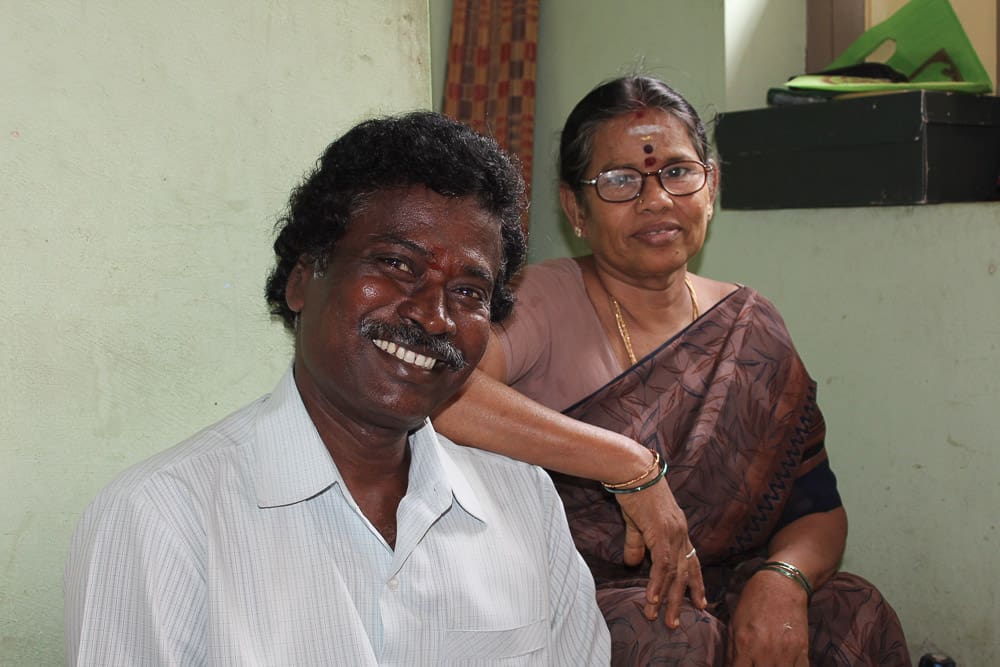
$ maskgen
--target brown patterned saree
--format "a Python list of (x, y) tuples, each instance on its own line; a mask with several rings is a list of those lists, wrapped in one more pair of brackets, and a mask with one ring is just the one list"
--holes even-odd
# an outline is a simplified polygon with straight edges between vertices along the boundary
[[(617, 504), (597, 483), (554, 474), (578, 548), (595, 574), (599, 601), (613, 633), (615, 664), (720, 665), (725, 662), (725, 623), (747, 576), (778, 528), (804, 515), (839, 507), (840, 500), (824, 447), (825, 425), (816, 401), (816, 387), (799, 358), (777, 309), (753, 290), (741, 287), (672, 339), (611, 382), (564, 412), (574, 418), (625, 434), (659, 452), (669, 462), (668, 481), (689, 522), (690, 535), (702, 563), (711, 606), (707, 613), (686, 604), (680, 630), (668, 631), (661, 621), (649, 622), (640, 614), (649, 564), (632, 569), (621, 565), (624, 527)], [(811, 660), (816, 665), (910, 665), (897, 616), (870, 583), (841, 572), (815, 594), (810, 610)]]

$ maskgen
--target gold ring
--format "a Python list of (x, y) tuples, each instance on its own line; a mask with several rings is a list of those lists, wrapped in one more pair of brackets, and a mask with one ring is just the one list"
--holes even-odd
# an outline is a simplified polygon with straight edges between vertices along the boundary
[(685, 555), (685, 559), (689, 559), (688, 560), (694, 556), (696, 552), (696, 548), (692, 548), (690, 552)]

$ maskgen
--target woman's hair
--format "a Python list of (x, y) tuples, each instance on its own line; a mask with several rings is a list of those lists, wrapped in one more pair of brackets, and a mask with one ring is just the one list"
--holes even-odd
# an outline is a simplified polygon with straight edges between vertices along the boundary
[(290, 274), (302, 258), (323, 269), (334, 246), (368, 197), (378, 191), (422, 185), (445, 197), (474, 196), (480, 207), (499, 222), (502, 242), (502, 262), (491, 299), (491, 320), (500, 321), (510, 313), (514, 301), (508, 282), (524, 262), (528, 246), (520, 220), (526, 204), (524, 183), (517, 160), (503, 151), (495, 140), (479, 135), (471, 127), (433, 112), (419, 111), (403, 115), (373, 119), (360, 123), (327, 147), (314, 169), (291, 194), (288, 209), (276, 226), (278, 234), (273, 246), (277, 261), (267, 280), (265, 293), (271, 314), (282, 319), (286, 327), (293, 330), (296, 314), (286, 305), (285, 290)]
[(580, 181), (584, 179), (593, 154), (593, 140), (598, 128), (607, 121), (640, 109), (658, 109), (673, 115), (684, 124), (701, 161), (706, 163), (711, 156), (711, 149), (704, 124), (695, 110), (687, 100), (667, 84), (655, 78), (644, 76), (626, 76), (600, 84), (579, 101), (568, 117), (561, 133), (559, 153), (559, 179), (577, 193), (581, 188)]

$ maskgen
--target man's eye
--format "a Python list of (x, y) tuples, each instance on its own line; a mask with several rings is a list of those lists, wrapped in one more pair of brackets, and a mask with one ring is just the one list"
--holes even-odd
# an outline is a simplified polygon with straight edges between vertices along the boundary
[(489, 295), (480, 289), (471, 287), (460, 287), (453, 290), (458, 294), (464, 298), (471, 299), (481, 303), (487, 303), (489, 300)]
[(394, 269), (408, 273), (414, 273), (408, 262), (400, 258), (391, 256), (389, 257), (383, 257), (379, 260), (384, 264)]

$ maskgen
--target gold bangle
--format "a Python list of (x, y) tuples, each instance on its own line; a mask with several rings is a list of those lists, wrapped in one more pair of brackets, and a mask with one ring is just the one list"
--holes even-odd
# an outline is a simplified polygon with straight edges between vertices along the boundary
[(620, 483), (601, 483), (607, 489), (620, 489), (628, 487), (641, 481), (644, 479), (653, 471), (658, 467), (660, 460), (660, 455), (658, 451), (654, 450), (649, 450), (654, 454), (653, 459), (650, 465), (636, 478)]
[(628, 488), (613, 488), (606, 486), (602, 487), (611, 494), (630, 494), (640, 492), (653, 486), (662, 480), (667, 471), (668, 465), (665, 459), (661, 459), (661, 467), (658, 473), (651, 479), (637, 486)]

